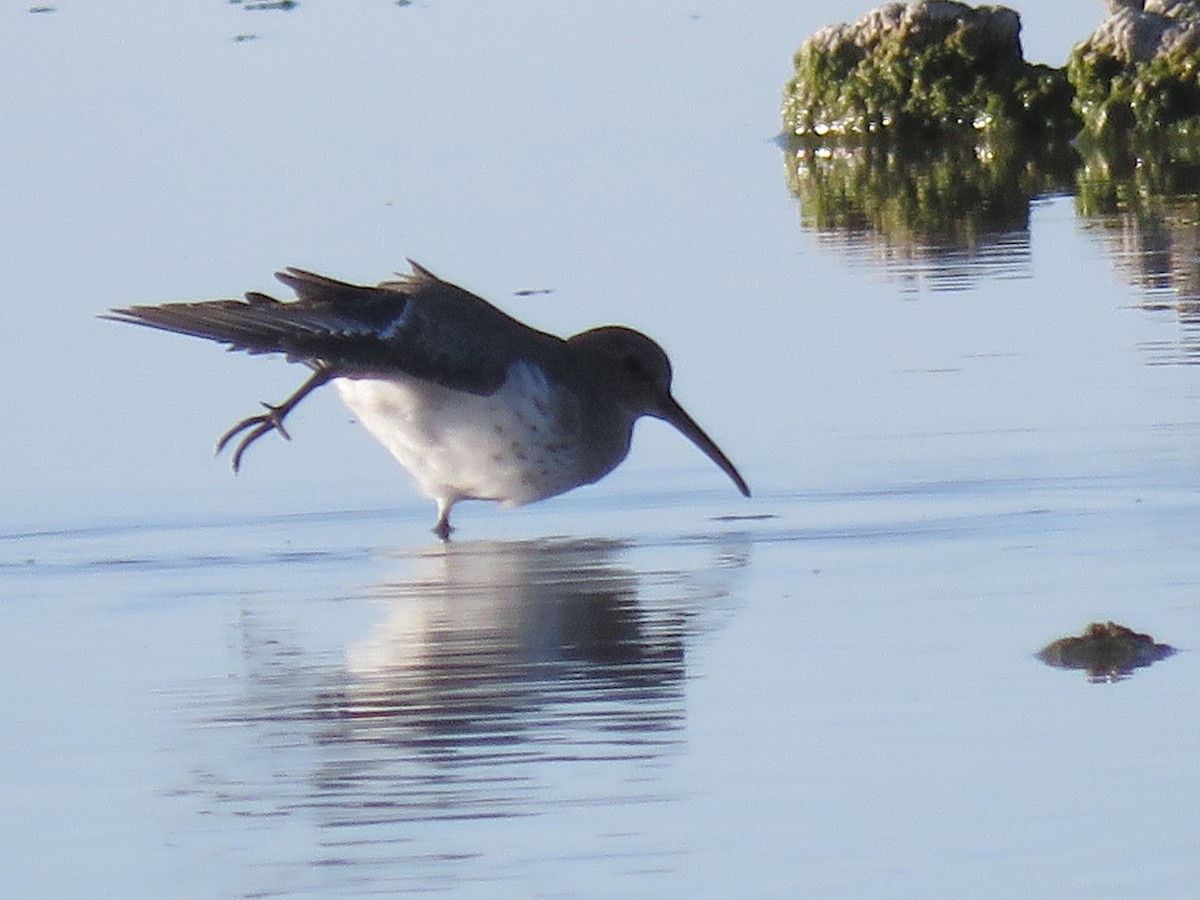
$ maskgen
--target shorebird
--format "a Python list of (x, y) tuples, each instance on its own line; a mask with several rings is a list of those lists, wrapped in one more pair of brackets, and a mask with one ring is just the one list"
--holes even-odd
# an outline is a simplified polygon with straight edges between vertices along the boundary
[(251, 354), (278, 353), (313, 370), (311, 376), (287, 399), (235, 424), (217, 441), (218, 454), (237, 438), (231, 462), (236, 473), (249, 446), (272, 430), (290, 440), (283, 420), (311, 392), (330, 381), (361, 424), (393, 455), (437, 506), (436, 535), (449, 539), (451, 508), (462, 499), (489, 500), (516, 507), (598, 481), (628, 455), (634, 423), (644, 415), (668, 421), (701, 450), (749, 497), (749, 488), (733, 464), (671, 395), (672, 370), (667, 355), (652, 339), (630, 328), (604, 325), (564, 339), (527, 326), (472, 293), (447, 282), (410, 260), (413, 273), (373, 286), (359, 286), (291, 267), (275, 276), (298, 295), (286, 303), (259, 292), (246, 292), (244, 300), (225, 299), (112, 309), (105, 318), (208, 339)]

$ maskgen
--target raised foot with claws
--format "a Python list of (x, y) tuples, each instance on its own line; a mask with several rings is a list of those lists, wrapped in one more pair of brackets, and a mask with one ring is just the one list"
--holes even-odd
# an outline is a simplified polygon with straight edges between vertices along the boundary
[(296, 392), (279, 405), (274, 405), (262, 402), (266, 412), (243, 419), (222, 435), (217, 444), (215, 453), (220, 454), (234, 437), (243, 432), (247, 432), (238, 443), (231, 458), (232, 469), (235, 473), (239, 471), (243, 454), (254, 441), (272, 431), (277, 431), (285, 440), (291, 440), (290, 436), (284, 426), (284, 419), (308, 394), (325, 383), (333, 377), (333, 371), (321, 366)]

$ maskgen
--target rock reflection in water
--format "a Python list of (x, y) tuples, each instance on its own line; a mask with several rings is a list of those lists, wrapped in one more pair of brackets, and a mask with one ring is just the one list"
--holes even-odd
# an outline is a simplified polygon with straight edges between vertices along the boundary
[(792, 140), (786, 143), (785, 158), (789, 191), (800, 201), (801, 223), (837, 254), (883, 270), (909, 290), (958, 291), (971, 289), (984, 279), (1029, 278), (1032, 255), (1029, 225), (1030, 204), (1041, 197), (1073, 194), (1080, 222), (1102, 244), (1124, 281), (1137, 290), (1144, 310), (1175, 315), (1180, 325), (1179, 338), (1145, 344), (1150, 364), (1200, 364), (1200, 173), (1200, 157), (1195, 148), (1145, 140), (1135, 145), (1082, 140), (1077, 147), (1048, 148), (1018, 144), (1008, 148), (950, 140), (934, 143), (864, 140), (856, 144)]
[(1140, 293), (1142, 309), (1175, 315), (1181, 328), (1178, 340), (1145, 346), (1150, 364), (1200, 364), (1200, 198), (1196, 187), (1200, 182), (1200, 163), (1193, 159), (1195, 151), (1182, 155), (1170, 146), (1115, 147), (1084, 144), (1084, 165), (1078, 176), (1077, 208), (1081, 221), (1108, 251), (1121, 278)]
[(970, 142), (949, 140), (937, 143), (865, 141), (857, 145), (825, 145), (809, 142), (790, 141), (785, 154), (789, 190), (800, 202), (802, 223), (840, 251), (860, 254), (917, 290), (955, 291), (972, 288), (981, 277), (1028, 277), (1031, 258), (1028, 227), (1030, 202), (1038, 196), (1067, 189), (1078, 158), (1071, 148), (1052, 152), (1020, 147), (1019, 152)]

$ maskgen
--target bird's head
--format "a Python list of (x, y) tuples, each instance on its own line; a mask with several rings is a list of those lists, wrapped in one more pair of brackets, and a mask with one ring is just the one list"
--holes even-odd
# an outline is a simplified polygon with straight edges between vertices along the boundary
[(656, 342), (640, 332), (620, 326), (604, 326), (570, 337), (569, 342), (577, 350), (595, 390), (618, 403), (634, 419), (645, 414), (668, 422), (690, 440), (730, 477), (743, 495), (750, 496), (749, 488), (734, 466), (715, 443), (677, 402), (671, 393), (672, 369), (668, 356)]

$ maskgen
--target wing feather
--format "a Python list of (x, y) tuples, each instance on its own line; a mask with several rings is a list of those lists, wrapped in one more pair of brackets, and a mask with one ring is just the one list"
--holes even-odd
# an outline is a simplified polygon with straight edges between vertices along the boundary
[(530, 357), (540, 362), (560, 351), (561, 340), (523, 325), (474, 294), (440, 279), (427, 269), (411, 261), (412, 274), (374, 286), (355, 285), (291, 266), (275, 276), (297, 294), (297, 300), (284, 302), (260, 292), (248, 292), (242, 300), (226, 299), (113, 309), (106, 318), (212, 340), (252, 354), (282, 353), (290, 360), (318, 364), (350, 378), (400, 373), (477, 394), (491, 394), (504, 382), (514, 347), (526, 348)]

